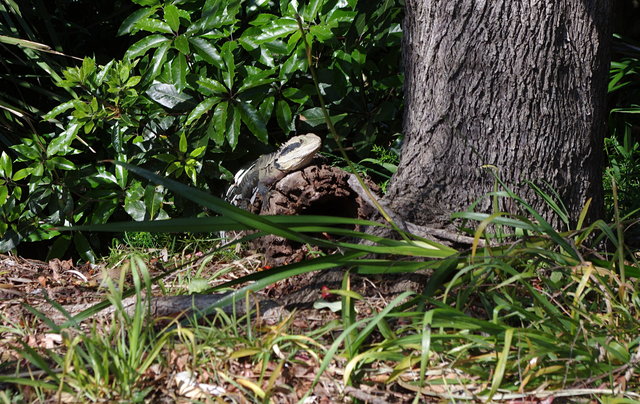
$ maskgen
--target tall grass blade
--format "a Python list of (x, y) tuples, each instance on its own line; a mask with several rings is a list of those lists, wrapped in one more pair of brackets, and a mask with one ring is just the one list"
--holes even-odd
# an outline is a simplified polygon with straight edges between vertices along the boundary
[(624, 258), (625, 249), (624, 246), (624, 232), (623, 232), (618, 203), (617, 186), (614, 178), (611, 175), (614, 213), (614, 220), (618, 242), (616, 249), (616, 255), (618, 262), (618, 270), (620, 274), (621, 282), (619, 290), (619, 297), (624, 303), (627, 299), (626, 288), (626, 278)]
[[(345, 293), (341, 295), (342, 307), (342, 313), (343, 328), (346, 329), (353, 325), (356, 321), (355, 302), (350, 293)], [(358, 350), (355, 341), (357, 334), (357, 330), (354, 330), (345, 337), (345, 349), (348, 359), (352, 359), (356, 354)], [(342, 282), (342, 290), (349, 292), (351, 291), (350, 276), (350, 271), (345, 271)]]
[(491, 401), (491, 399), (495, 394), (500, 386), (503, 380), (505, 373), (508, 358), (511, 347), (511, 343), (515, 328), (508, 328), (505, 333), (504, 344), (502, 352), (499, 354), (497, 363), (492, 381), (491, 387), (487, 401)]
[(592, 201), (592, 198), (588, 198), (588, 199), (585, 204), (580, 213), (576, 226), (576, 230), (581, 230), (584, 224), (584, 222)]

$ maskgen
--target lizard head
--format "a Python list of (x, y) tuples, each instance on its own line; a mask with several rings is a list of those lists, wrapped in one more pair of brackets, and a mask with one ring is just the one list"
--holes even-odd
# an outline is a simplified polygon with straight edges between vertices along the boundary
[(282, 172), (289, 172), (297, 170), (310, 163), (321, 146), (321, 138), (314, 134), (310, 133), (308, 134), (296, 136), (288, 140), (278, 151), (274, 163), (275, 167)]

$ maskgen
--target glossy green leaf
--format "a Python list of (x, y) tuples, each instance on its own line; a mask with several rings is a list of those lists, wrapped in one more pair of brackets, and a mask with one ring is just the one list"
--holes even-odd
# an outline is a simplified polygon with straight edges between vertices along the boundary
[[(57, 232), (59, 231), (51, 230), (51, 226), (42, 226), (29, 233), (26, 238), (30, 241), (42, 241), (49, 240), (55, 237), (61, 233)], [(60, 212), (59, 210), (53, 213), (55, 214), (48, 216), (56, 218), (55, 220), (60, 220), (56, 217), (60, 217)]]
[[(245, 30), (240, 38), (238, 38), (238, 42), (245, 50), (249, 51), (254, 50), (260, 48), (260, 43), (256, 39), (257, 35), (261, 32), (261, 28), (258, 26), (254, 26)], [(253, 24), (258, 24), (254, 19)], [(258, 25), (263, 25), (262, 23)]]
[(310, 0), (306, 6), (302, 14), (304, 18), (305, 21), (314, 21), (321, 7), (325, 2), (325, 0)]
[(5, 253), (16, 248), (23, 238), (21, 235), (11, 228), (7, 229), (0, 237), (0, 253)]
[(135, 22), (135, 28), (149, 32), (154, 33), (159, 32), (168, 34), (172, 34), (173, 32), (170, 26), (166, 22), (162, 21), (152, 18), (143, 18)]
[(233, 151), (237, 145), (240, 132), (241, 115), (241, 111), (239, 111), (239, 108), (235, 106), (231, 108), (227, 108), (227, 118), (226, 129), (227, 127), (226, 136), (227, 140)]
[(124, 210), (130, 215), (132, 219), (136, 221), (140, 221), (145, 219), (146, 209), (144, 202), (142, 199), (144, 194), (144, 189), (138, 181), (133, 184), (126, 190), (125, 197)]
[(102, 224), (107, 223), (109, 219), (113, 214), (119, 206), (119, 201), (115, 198), (108, 200), (102, 200), (97, 203), (96, 207), (92, 210), (91, 215), (91, 223)]
[(170, 48), (171, 44), (170, 42), (166, 42), (157, 47), (154, 53), (151, 63), (151, 68), (149, 72), (145, 77), (146, 82), (154, 80), (160, 73), (161, 69), (165, 63), (167, 57), (167, 53)]
[(217, 104), (213, 114), (213, 118), (209, 124), (208, 133), (209, 137), (214, 141), (216, 145), (220, 146), (224, 143), (226, 130), (228, 102), (224, 101)]
[(273, 69), (266, 70), (262, 70), (255, 68), (247, 68), (248, 76), (243, 80), (242, 84), (238, 90), (238, 93), (260, 86), (269, 84), (277, 80), (273, 76)]
[(242, 121), (256, 137), (262, 142), (266, 144), (268, 141), (268, 135), (265, 123), (256, 109), (250, 104), (246, 102), (240, 102), (235, 110), (240, 113)]
[(117, 36), (120, 36), (131, 33), (136, 23), (140, 20), (148, 17), (155, 13), (155, 9), (151, 8), (142, 8), (137, 10), (127, 17), (122, 23), (117, 32)]
[(71, 100), (60, 104), (54, 108), (42, 117), (44, 120), (48, 120), (53, 119), (59, 115), (60, 114), (74, 107), (74, 100)]
[(166, 170), (166, 175), (169, 176), (180, 177), (184, 171), (184, 167), (181, 161), (174, 161), (170, 164), (169, 165)]
[(283, 91), (283, 95), (290, 100), (298, 104), (303, 104), (307, 102), (309, 100), (310, 96), (309, 94), (301, 90), (294, 88), (287, 88), (287, 89)]
[(80, 127), (80, 124), (76, 123), (68, 126), (66, 130), (60, 135), (54, 139), (50, 142), (47, 148), (47, 156), (49, 157), (53, 156), (57, 154), (69, 146), (73, 141), (76, 137), (78, 131)]
[(188, 66), (186, 60), (185, 54), (178, 54), (171, 64), (172, 75), (175, 81), (176, 88), (180, 91), (184, 90), (186, 87), (186, 78), (188, 70)]
[(278, 124), (285, 134), (287, 134), (294, 130), (294, 123), (292, 119), (292, 115), (290, 107), (288, 103), (283, 100), (278, 100), (276, 107), (276, 116)]
[(170, 42), (170, 40), (165, 37), (161, 35), (150, 35), (140, 40), (132, 45), (127, 51), (125, 55), (126, 58), (131, 59), (138, 57), (144, 54), (149, 50), (157, 47), (165, 43)]
[(67, 159), (63, 157), (59, 156), (54, 156), (56, 157), (52, 157), (49, 161), (55, 165), (55, 167), (64, 170), (74, 170), (76, 169), (76, 165), (74, 163)]
[(270, 96), (265, 98), (263, 102), (259, 105), (258, 113), (261, 120), (266, 124), (269, 120), (272, 114), (274, 106), (275, 100), (274, 96)]
[(95, 263), (96, 259), (96, 256), (87, 239), (82, 233), (75, 233), (73, 237), (73, 241), (77, 251), (83, 259), (89, 262)]
[(16, 173), (15, 172), (12, 178), (13, 181), (19, 181), (25, 178), (31, 174), (32, 169), (29, 167), (18, 170)]
[[(325, 118), (321, 108), (316, 107), (308, 109), (300, 113), (300, 120), (306, 124), (312, 127), (321, 127), (326, 125)], [(345, 118), (348, 114), (341, 114), (339, 115), (335, 115), (330, 117), (331, 121), (335, 123)]]
[(315, 25), (310, 28), (310, 33), (318, 42), (322, 43), (334, 37), (330, 27), (326, 25)]
[(230, 25), (237, 21), (236, 16), (240, 9), (241, 3), (239, 2), (235, 2), (226, 7), (223, 3), (216, 1), (207, 1), (202, 11), (203, 18), (192, 25), (189, 29), (193, 32), (205, 32), (228, 25)]
[(224, 82), (227, 88), (232, 89), (235, 78), (235, 62), (233, 52), (238, 46), (237, 42), (233, 41), (230, 41), (223, 44), (221, 51), (221, 56), (225, 64), (226, 69), (222, 71)]
[(142, 78), (141, 76), (133, 76), (129, 78), (124, 85), (124, 87), (129, 87), (127, 88), (134, 87), (138, 84), (139, 84)]
[(40, 162), (30, 165), (29, 167), (32, 171), (32, 175), (38, 177), (43, 175), (44, 173), (44, 164)]
[(104, 166), (100, 166), (96, 168), (100, 171), (96, 174), (92, 176), (93, 178), (105, 180), (111, 183), (116, 184), (118, 183), (117, 180), (116, 176), (110, 172), (106, 170)]
[(180, 21), (178, 8), (172, 4), (168, 4), (164, 6), (164, 17), (165, 21), (169, 26), (173, 32), (178, 32), (180, 27)]
[(111, 60), (105, 65), (100, 67), (100, 69), (96, 75), (95, 80), (96, 85), (101, 86), (104, 82), (106, 77), (112, 72), (116, 65), (116, 60)]
[(118, 76), (120, 82), (126, 82), (128, 79), (130, 75), (131, 70), (131, 66), (127, 63), (122, 63), (117, 65)]
[(207, 39), (199, 37), (195, 37), (193, 38), (189, 38), (189, 42), (198, 55), (204, 59), (208, 63), (220, 69), (222, 68), (222, 58), (219, 53), (215, 46), (210, 43)]
[(283, 17), (271, 22), (267, 27), (263, 29), (261, 33), (254, 38), (258, 42), (265, 42), (274, 40), (290, 34), (295, 32), (299, 29), (296, 20), (293, 18)]
[(189, 42), (187, 38), (183, 35), (179, 35), (181, 36), (176, 37), (174, 41), (174, 47), (180, 52), (184, 55), (189, 55), (190, 53)]
[[(128, 177), (128, 173), (127, 171), (123, 166), (119, 165), (115, 165), (115, 171), (114, 169), (116, 180), (118, 185), (121, 189), (125, 189), (127, 184)], [(119, 156), (117, 160), (122, 162), (121, 156)]]
[(206, 77), (197, 81), (197, 83), (212, 94), (223, 94), (228, 92), (228, 89), (221, 83), (211, 78), (206, 78)]
[(172, 109), (193, 99), (192, 97), (179, 91), (173, 84), (154, 82), (146, 92), (152, 100), (168, 108)]
[(288, 57), (282, 65), (280, 72), (280, 79), (287, 79), (292, 76), (296, 72), (301, 71), (305, 71), (307, 67), (307, 61), (304, 55), (300, 55), (299, 52), (295, 52)]
[(187, 118), (185, 125), (189, 125), (200, 118), (204, 114), (206, 113), (221, 100), (217, 97), (211, 97), (204, 100), (197, 105), (191, 112)]
[(196, 160), (190, 159), (191, 160), (187, 160), (187, 163), (184, 168), (186, 174), (194, 185), (198, 184), (197, 183), (197, 170), (196, 170), (194, 162), (198, 162)]
[(187, 139), (184, 131), (182, 131), (179, 138), (179, 151), (182, 153), (186, 153), (188, 148)]
[(203, 156), (207, 149), (207, 146), (201, 146), (197, 148), (196, 148), (191, 152), (189, 154), (190, 157), (195, 158), (199, 158)]
[[(4, 204), (7, 198), (8, 194), (8, 187), (4, 185), (0, 185), (0, 206), (1, 208)], [(2, 234), (5, 232), (0, 229), (0, 234)]]
[(96, 68), (96, 63), (94, 59), (93, 58), (85, 57), (83, 60), (80, 70), (80, 79), (82, 83), (85, 83), (89, 76), (95, 72)]
[(8, 155), (4, 150), (0, 155), (0, 177), (11, 178), (13, 173), (12, 166), (12, 162)]
[(164, 196), (163, 197), (162, 186), (157, 186), (149, 185), (145, 188), (144, 199), (144, 203), (146, 210), (146, 217), (153, 220), (157, 217), (161, 209)]

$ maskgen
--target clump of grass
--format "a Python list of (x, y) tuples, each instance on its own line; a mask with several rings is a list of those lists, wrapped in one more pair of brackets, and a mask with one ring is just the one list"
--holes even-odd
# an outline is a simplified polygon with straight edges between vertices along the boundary
[[(139, 257), (132, 256), (122, 270), (121, 284), (116, 285), (108, 278), (109, 300), (115, 309), (112, 321), (95, 322), (86, 329), (73, 321), (72, 317), (62, 307), (52, 302), (55, 307), (69, 319), (70, 327), (59, 326), (32, 308), (33, 313), (49, 326), (51, 333), (60, 336), (60, 349), (35, 349), (22, 340), (17, 350), (27, 362), (25, 366), (31, 377), (19, 377), (1, 376), (0, 382), (29, 386), (35, 390), (37, 396), (54, 397), (62, 401), (76, 400), (83, 401), (119, 400), (142, 401), (152, 389), (145, 385), (145, 374), (158, 357), (170, 334), (155, 332), (152, 324), (148, 323), (148, 311), (143, 302), (142, 293), (144, 289), (150, 292), (150, 277), (145, 264)], [(128, 270), (131, 274), (136, 294), (140, 297), (132, 310), (125, 310), (122, 304), (122, 292), (124, 275)], [(36, 368), (36, 373), (30, 373)]]
[[(383, 340), (354, 352), (346, 350), (350, 361), (346, 367), (344, 384), (357, 384), (365, 381), (369, 371), (384, 362), (388, 366), (387, 383), (395, 383), (416, 393), (416, 399), (428, 397), (450, 400), (494, 400), (539, 399), (551, 397), (591, 397), (616, 396), (639, 399), (640, 347), (640, 301), (634, 280), (640, 277), (640, 269), (634, 255), (625, 247), (620, 222), (609, 225), (601, 221), (583, 229), (580, 219), (577, 229), (559, 233), (525, 202), (507, 190), (500, 195), (516, 199), (533, 219), (505, 214), (460, 213), (456, 217), (481, 222), (474, 236), (486, 240), (486, 247), (480, 248), (475, 244), (472, 250), (441, 261), (423, 294), (406, 310), (389, 313), (387, 319), (402, 319), (412, 325), (385, 335)], [(613, 246), (613, 252), (602, 251), (602, 245)], [(508, 242), (496, 244), (495, 240), (503, 239), (509, 234)], [(490, 228), (501, 234), (489, 233)]]

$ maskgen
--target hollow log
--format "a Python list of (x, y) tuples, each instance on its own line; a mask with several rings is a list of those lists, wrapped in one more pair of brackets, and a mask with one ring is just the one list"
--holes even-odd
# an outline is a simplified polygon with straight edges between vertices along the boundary
[[(253, 212), (263, 215), (323, 215), (365, 219), (370, 218), (374, 212), (373, 208), (362, 199), (350, 186), (348, 182), (351, 174), (339, 168), (326, 165), (313, 165), (285, 176), (266, 194), (263, 200), (254, 204), (252, 208)], [(300, 261), (313, 253), (307, 246), (272, 235), (255, 240), (251, 245), (257, 250), (265, 254), (265, 264), (272, 266), (278, 266)], [(369, 187), (376, 193), (379, 189), (374, 183), (368, 182)], [(355, 230), (361, 230), (356, 225)]]

